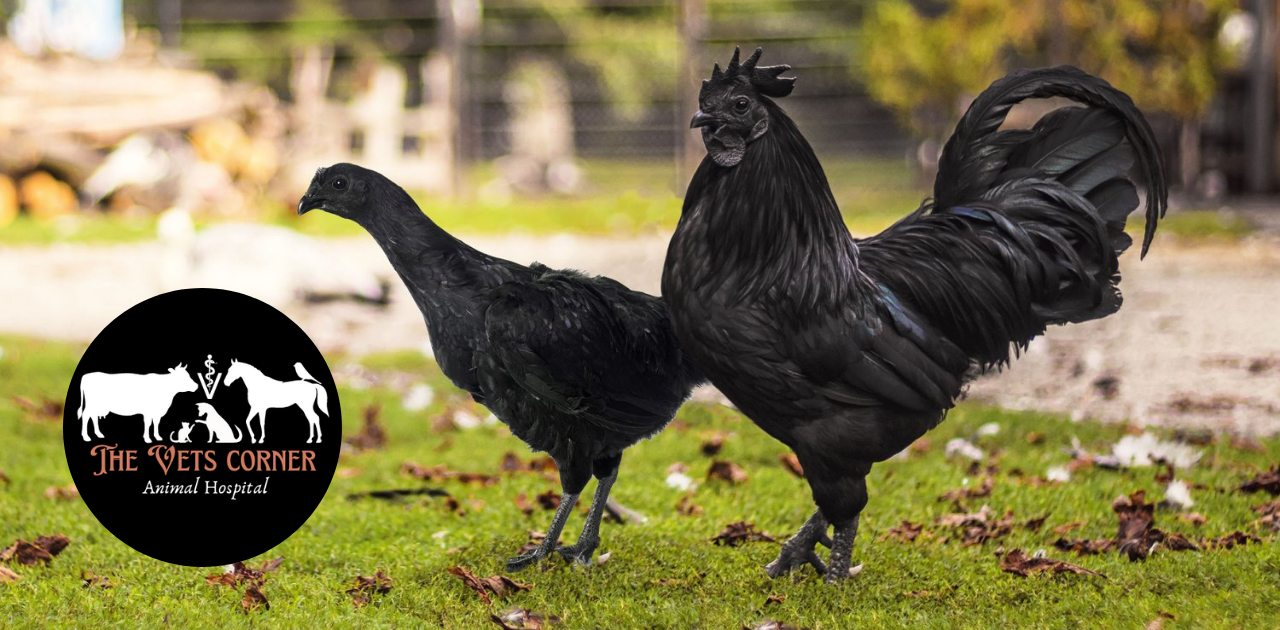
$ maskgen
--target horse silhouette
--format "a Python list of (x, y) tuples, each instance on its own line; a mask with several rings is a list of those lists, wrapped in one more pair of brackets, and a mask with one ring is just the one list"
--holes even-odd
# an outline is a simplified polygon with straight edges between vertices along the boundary
[[(321, 430), (316, 407), (328, 417), (326, 389), (314, 380), (279, 381), (265, 375), (254, 366), (233, 359), (225, 380), (227, 386), (243, 378), (247, 391), (250, 410), (246, 423), (251, 443), (265, 443), (265, 412), (269, 409), (298, 406), (309, 421), (309, 437), (306, 443), (321, 443)], [(252, 419), (259, 418), (260, 434), (256, 438), (252, 429)]]

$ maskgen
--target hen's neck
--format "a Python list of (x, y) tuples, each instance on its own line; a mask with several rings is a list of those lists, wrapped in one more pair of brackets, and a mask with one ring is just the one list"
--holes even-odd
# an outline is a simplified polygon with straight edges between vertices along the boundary
[(766, 134), (748, 146), (742, 161), (734, 167), (724, 168), (705, 158), (694, 176), (684, 206), (680, 229), (690, 229), (707, 258), (707, 272), (712, 276), (737, 278), (739, 286), (733, 288), (738, 298), (761, 294), (778, 285), (787, 285), (792, 296), (808, 306), (849, 284), (857, 268), (856, 246), (845, 225), (822, 168), (811, 147), (787, 115), (773, 103), (768, 103), (770, 127)]

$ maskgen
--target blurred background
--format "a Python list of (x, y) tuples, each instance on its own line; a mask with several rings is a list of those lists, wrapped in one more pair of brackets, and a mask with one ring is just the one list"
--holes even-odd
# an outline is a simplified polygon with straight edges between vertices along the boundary
[[(1017, 370), (979, 383), (973, 392), (1006, 406), (1041, 408), (1091, 416), (1280, 429), (1280, 327), (1269, 324), (1280, 287), (1280, 156), (1277, 150), (1277, 0), (557, 0), (1, 0), (5, 31), (0, 50), (0, 333), (87, 342), (116, 315), (150, 295), (187, 286), (238, 289), (283, 309), (332, 355), (404, 349), (428, 351), (422, 321), (375, 246), (357, 227), (321, 213), (293, 216), (297, 202), (316, 167), (347, 160), (381, 171), (411, 191), (431, 218), (482, 250), (515, 260), (578, 267), (656, 294), (664, 251), (690, 171), (704, 151), (688, 126), (701, 80), (737, 46), (766, 48), (763, 62), (792, 64), (798, 89), (782, 103), (817, 150), (854, 234), (873, 234), (927, 197), (939, 150), (972, 96), (1013, 68), (1069, 63), (1101, 75), (1129, 94), (1151, 118), (1175, 184), (1173, 208), (1146, 263), (1125, 257), (1127, 309), (1118, 317), (1058, 331), (1034, 345)], [(1044, 101), (1015, 109), (1009, 125), (1026, 126), (1057, 103)]]

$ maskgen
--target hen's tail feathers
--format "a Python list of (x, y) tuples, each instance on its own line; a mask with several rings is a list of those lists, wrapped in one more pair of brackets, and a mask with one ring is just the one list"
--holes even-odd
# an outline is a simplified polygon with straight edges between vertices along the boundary
[[(941, 209), (989, 198), (994, 188), (1022, 176), (1054, 180), (1091, 202), (1106, 223), (1108, 234), (1118, 253), (1130, 244), (1123, 232), (1125, 217), (1137, 206), (1136, 193), (1126, 177), (1136, 156), (1146, 188), (1145, 230), (1142, 251), (1145, 257), (1159, 221), (1167, 209), (1167, 182), (1163, 162), (1149, 124), (1130, 98), (1103, 80), (1068, 65), (1051, 68), (1016, 72), (995, 82), (974, 101), (944, 147), (934, 191), (934, 207)], [(1045, 116), (1033, 130), (998, 131), (1012, 106), (1028, 98), (1065, 97), (1089, 106), (1085, 109), (1063, 108)]]

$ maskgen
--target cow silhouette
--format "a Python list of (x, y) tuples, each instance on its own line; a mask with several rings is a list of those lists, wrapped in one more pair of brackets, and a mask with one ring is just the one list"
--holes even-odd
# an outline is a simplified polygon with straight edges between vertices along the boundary
[[(263, 443), (265, 439), (265, 412), (269, 409), (296, 406), (302, 410), (309, 424), (309, 437), (306, 443), (321, 443), (321, 430), (316, 407), (327, 416), (327, 393), (325, 388), (307, 374), (302, 380), (290, 381), (279, 381), (266, 376), (254, 366), (233, 359), (225, 381), (228, 386), (243, 378), (247, 391), (250, 410), (246, 423), (251, 443)], [(259, 419), (260, 432), (256, 439), (251, 424), (255, 416)], [(298, 362), (294, 368), (301, 375), (307, 373)]]
[(196, 391), (197, 385), (182, 363), (165, 373), (157, 374), (119, 374), (94, 372), (83, 375), (80, 382), (80, 404), (76, 415), (82, 422), (82, 437), (85, 442), (91, 441), (88, 431), (88, 424), (92, 419), (94, 432), (98, 438), (104, 438), (99, 426), (100, 419), (110, 414), (121, 416), (143, 415), (144, 424), (143, 439), (150, 444), (152, 432), (157, 441), (163, 441), (159, 428), (160, 419), (168, 412), (176, 393)]

